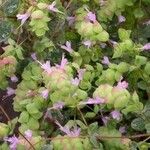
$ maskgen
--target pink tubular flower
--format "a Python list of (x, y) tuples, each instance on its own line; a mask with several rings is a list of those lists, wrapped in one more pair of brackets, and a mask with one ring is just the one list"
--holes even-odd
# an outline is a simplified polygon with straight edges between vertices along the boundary
[(76, 72), (78, 72), (78, 76), (79, 80), (82, 80), (83, 78), (84, 72), (85, 74), (86, 69), (80, 69)]
[(81, 129), (79, 128), (74, 128), (72, 131), (68, 128), (70, 127), (62, 127), (58, 121), (54, 122), (59, 126), (60, 130), (62, 131), (70, 137), (78, 137), (80, 134)]
[(108, 125), (107, 124), (110, 118), (106, 116), (101, 118), (104, 124), (104, 125)]
[(37, 60), (36, 53), (32, 53), (31, 56), (31, 57), (33, 60)]
[(27, 139), (31, 139), (32, 137), (32, 131), (28, 129), (29, 130), (27, 130), (24, 132), (25, 136)]
[(63, 108), (65, 104), (66, 103), (59, 101), (61, 102), (54, 103), (52, 108), (55, 109), (57, 109), (58, 110)]
[(89, 40), (85, 40), (87, 41), (83, 41), (83, 44), (88, 48), (90, 48), (92, 44), (93, 43)]
[(124, 78), (122, 76), (119, 82), (118, 81), (117, 87), (121, 89), (127, 89), (128, 87), (128, 83), (125, 81), (120, 81)]
[(118, 15), (118, 22), (121, 23), (126, 21), (126, 18), (124, 16), (120, 15), (119, 17)]
[(150, 50), (150, 43), (148, 43), (146, 44), (142, 47), (142, 50)]
[(96, 22), (96, 17), (95, 13), (93, 13), (90, 11), (88, 12), (86, 17), (88, 21), (90, 21), (94, 23)]
[(10, 96), (15, 94), (15, 89), (11, 88), (12, 87), (7, 87), (7, 96)]
[(15, 75), (11, 77), (11, 81), (14, 82), (18, 82), (18, 79)]
[(110, 64), (109, 58), (106, 56), (104, 56), (102, 62), (103, 64), (108, 65)]
[(21, 25), (23, 25), (30, 16), (30, 14), (28, 13), (24, 13), (26, 14), (17, 14), (17, 16), (16, 16), (18, 20), (21, 20)]
[(45, 99), (47, 99), (49, 94), (49, 90), (47, 89), (46, 89), (41, 92), (41, 96)]
[(101, 104), (105, 103), (105, 99), (104, 99), (97, 97), (98, 98), (93, 99), (95, 98), (90, 98), (85, 102), (80, 102), (81, 106), (83, 104)]
[(47, 63), (41, 64), (41, 68), (44, 69), (47, 73), (51, 73), (51, 68), (50, 61), (46, 61), (46, 62)]
[(17, 145), (19, 142), (18, 138), (14, 135), (15, 136), (10, 137), (6, 137), (4, 140), (10, 143), (10, 150), (16, 150), (17, 149)]
[(75, 21), (75, 17), (71, 16), (69, 17), (67, 17), (67, 20), (70, 27)]
[(66, 45), (61, 45), (61, 48), (65, 50), (70, 53), (74, 52), (73, 51), (73, 49), (71, 47), (71, 42), (67, 41), (66, 40)]
[(118, 120), (118, 122), (121, 118), (121, 113), (119, 111), (115, 110), (111, 112), (111, 114), (112, 118)]
[(60, 66), (60, 69), (64, 69), (67, 64), (68, 64), (68, 60), (65, 58), (63, 57), (65, 57), (63, 53), (62, 58)]
[(71, 82), (73, 85), (78, 86), (80, 82), (81, 81), (77, 78), (73, 79), (72, 78)]
[(51, 2), (53, 3), (47, 6), (49, 7), (47, 7), (50, 11), (55, 12), (59, 12), (59, 10), (54, 6), (56, 6), (56, 2), (54, 1), (55, 2)]

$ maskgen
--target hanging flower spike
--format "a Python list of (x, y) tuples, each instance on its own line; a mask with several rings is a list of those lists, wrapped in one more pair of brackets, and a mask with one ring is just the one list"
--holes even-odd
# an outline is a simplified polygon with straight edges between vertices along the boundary
[(73, 128), (75, 129), (71, 131), (68, 127), (62, 127), (58, 121), (54, 122), (59, 126), (60, 130), (64, 132), (66, 134), (71, 137), (78, 137), (80, 134), (81, 129), (79, 128)]
[(128, 83), (125, 81), (120, 81), (124, 78), (122, 76), (119, 82), (118, 81), (117, 87), (121, 89), (127, 89), (128, 87)]
[(78, 86), (80, 82), (81, 81), (77, 78), (73, 79), (71, 79), (71, 83), (76, 86)]
[(71, 17), (67, 17), (67, 20), (70, 27), (75, 21), (75, 17), (69, 16)]
[(103, 64), (108, 65), (110, 64), (109, 58), (106, 56), (104, 56), (102, 62)]
[(61, 48), (65, 50), (70, 53), (74, 52), (73, 51), (73, 49), (71, 47), (71, 42), (67, 41), (66, 40), (66, 45), (61, 45)]
[(21, 20), (21, 25), (23, 25), (30, 16), (30, 14), (28, 13), (24, 13), (26, 14), (17, 14), (17, 16), (16, 16), (18, 20)]
[(32, 131), (28, 129), (29, 130), (27, 130), (24, 132), (25, 136), (27, 139), (31, 139), (32, 137)]
[(57, 109), (58, 110), (63, 108), (65, 104), (66, 103), (59, 101), (61, 102), (54, 103), (52, 108), (55, 109)]
[(18, 79), (15, 75), (11, 77), (11, 81), (15, 83), (16, 82), (18, 82)]
[(41, 92), (41, 96), (45, 99), (47, 99), (49, 94), (49, 90), (47, 89), (46, 89)]
[(96, 21), (96, 16), (94, 12), (93, 14), (90, 10), (87, 14), (87, 17), (86, 17), (88, 21), (95, 23), (97, 20)]
[(56, 2), (54, 1), (55, 2), (51, 2), (53, 3), (47, 6), (49, 7), (47, 7), (50, 11), (55, 12), (61, 12), (54, 6), (56, 6)]
[(150, 50), (150, 43), (148, 43), (146, 44), (142, 47), (142, 50)]
[(83, 41), (83, 44), (89, 49), (91, 47), (92, 43), (90, 40), (85, 40), (87, 41)]
[(42, 64), (41, 63), (41, 68), (45, 70), (44, 71), (48, 72), (46, 73), (51, 73), (51, 68), (50, 61), (46, 61), (46, 63)]
[(98, 98), (93, 99), (95, 98), (90, 98), (85, 102), (80, 102), (80, 105), (85, 104), (101, 104), (105, 103), (105, 99), (104, 99), (97, 97)]
[(10, 96), (15, 94), (15, 89), (11, 88), (12, 87), (7, 87), (7, 96)]
[(126, 128), (127, 127), (123, 126), (119, 128), (120, 133), (125, 133), (126, 132)]
[(78, 76), (79, 80), (82, 80), (83, 78), (84, 72), (85, 74), (86, 69), (80, 69), (76, 72), (78, 72)]
[(32, 53), (31, 56), (31, 57), (33, 60), (37, 60), (36, 53)]
[(124, 16), (120, 15), (119, 17), (118, 15), (118, 22), (121, 23), (126, 21), (126, 18)]
[(19, 142), (18, 138), (14, 135), (14, 136), (7, 138), (9, 137), (4, 138), (4, 141), (6, 141), (10, 143), (10, 147), (9, 145), (10, 149), (11, 150), (16, 150), (17, 149), (17, 145)]
[(121, 113), (119, 111), (115, 110), (110, 113), (113, 119), (115, 119), (119, 121), (121, 118)]

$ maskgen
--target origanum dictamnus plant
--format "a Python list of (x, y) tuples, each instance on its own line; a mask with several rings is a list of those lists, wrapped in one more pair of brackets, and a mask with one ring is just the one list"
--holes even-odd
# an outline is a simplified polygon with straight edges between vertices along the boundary
[[(3, 16), (0, 22), (0, 40), (2, 47), (0, 50), (0, 89), (4, 91), (2, 97), (2, 103), (7, 103), (7, 107), (0, 106), (1, 114), (3, 114), (9, 121), (1, 120), (0, 125), (0, 150), (26, 150), (30, 149), (37, 150), (129, 150), (148, 150), (150, 146), (149, 140), (150, 136), (150, 46), (149, 40), (150, 38), (149, 30), (150, 26), (150, 0), (144, 0), (65, 0), (28, 0), (24, 1), (14, 0), (7, 1), (3, 0), (0, 12)], [(13, 105), (13, 111), (17, 112), (17, 116), (14, 118), (6, 113)], [(10, 103), (9, 98), (13, 98), (13, 103)]]

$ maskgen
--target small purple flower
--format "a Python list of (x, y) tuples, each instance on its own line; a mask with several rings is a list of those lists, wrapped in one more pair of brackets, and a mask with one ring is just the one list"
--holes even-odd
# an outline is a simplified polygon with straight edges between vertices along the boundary
[(115, 119), (119, 121), (121, 118), (121, 113), (119, 111), (115, 110), (110, 113), (113, 119)]
[(126, 128), (127, 127), (123, 126), (119, 128), (120, 133), (125, 133), (126, 132)]
[(142, 50), (150, 50), (150, 43), (148, 43), (146, 44), (142, 47)]
[(71, 47), (71, 42), (67, 41), (66, 40), (66, 45), (61, 45), (61, 48), (65, 50), (70, 53), (74, 52), (73, 51), (73, 49)]
[(82, 80), (83, 78), (84, 72), (85, 74), (86, 69), (80, 69), (76, 72), (78, 72), (78, 76), (79, 80)]
[(95, 13), (93, 13), (90, 11), (88, 12), (86, 17), (88, 21), (90, 21), (94, 23), (97, 21), (96, 18), (96, 17)]
[(80, 134), (81, 129), (79, 128), (75, 128), (72, 130), (68, 128), (70, 127), (65, 126), (67, 127), (62, 127), (58, 121), (54, 122), (59, 126), (60, 130), (62, 131), (70, 137), (78, 137)]
[(15, 89), (11, 88), (12, 87), (7, 87), (7, 96), (10, 96), (15, 94)]
[(81, 81), (77, 78), (73, 79), (72, 78), (71, 82), (73, 85), (78, 86), (80, 82)]
[(85, 104), (101, 104), (105, 103), (105, 99), (104, 99), (97, 97), (98, 98), (93, 99), (95, 98), (90, 98), (85, 102), (80, 102), (80, 105)]
[(110, 119), (109, 117), (105, 116), (104, 118), (104, 116), (101, 118), (105, 126), (106, 124), (107, 126), (107, 124)]
[(47, 6), (49, 7), (47, 7), (50, 11), (55, 12), (59, 12), (59, 10), (54, 6), (56, 6), (56, 2), (54, 1), (55, 2), (51, 2), (53, 3)]
[(51, 68), (50, 61), (46, 61), (46, 63), (42, 64), (41, 67), (43, 69), (48, 73), (51, 73)]
[(11, 76), (11, 81), (14, 82), (18, 82), (18, 78), (14, 75), (15, 76)]
[(114, 46), (118, 44), (116, 41), (112, 40), (109, 41), (114, 45), (112, 46)]
[(15, 136), (9, 137), (4, 138), (4, 140), (10, 143), (10, 150), (16, 150), (17, 149), (17, 145), (19, 142), (18, 138), (14, 135)]
[(30, 16), (30, 14), (28, 13), (24, 13), (26, 14), (19, 14), (16, 16), (18, 20), (21, 20), (21, 25), (23, 25)]
[(27, 130), (24, 132), (25, 136), (27, 139), (31, 139), (32, 137), (32, 131), (28, 129), (29, 130)]
[(60, 66), (60, 69), (64, 69), (67, 64), (68, 64), (68, 60), (65, 58), (63, 57), (65, 57), (63, 53), (62, 58)]
[(103, 64), (108, 65), (110, 64), (109, 58), (106, 56), (104, 56), (102, 62)]
[(36, 53), (32, 53), (31, 56), (31, 57), (33, 60), (37, 60)]
[(69, 16), (71, 17), (67, 17), (67, 20), (70, 27), (75, 21), (75, 17)]
[(126, 18), (124, 16), (120, 15), (119, 17), (118, 15), (118, 22), (121, 23), (126, 21)]
[(87, 41), (83, 41), (83, 44), (88, 48), (90, 48), (92, 44), (93, 43), (89, 40), (85, 40)]
[(57, 109), (58, 110), (63, 108), (65, 104), (66, 103), (59, 101), (61, 102), (54, 103), (52, 108), (55, 109)]
[(47, 99), (49, 94), (49, 90), (47, 89), (46, 89), (41, 92), (41, 96), (45, 99)]
[(117, 87), (121, 89), (127, 89), (128, 87), (128, 83), (125, 81), (120, 81), (124, 78), (122, 76), (119, 82), (118, 81)]

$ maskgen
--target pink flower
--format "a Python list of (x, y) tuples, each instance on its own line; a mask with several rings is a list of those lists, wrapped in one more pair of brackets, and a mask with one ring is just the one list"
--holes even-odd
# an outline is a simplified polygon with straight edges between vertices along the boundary
[(63, 108), (65, 104), (66, 103), (59, 101), (61, 102), (54, 103), (52, 108), (55, 109), (57, 109), (58, 110)]
[(55, 12), (59, 12), (59, 10), (55, 7), (56, 3), (55, 1), (53, 2), (51, 2), (53, 3), (47, 6), (49, 7), (47, 7), (50, 11)]
[(27, 130), (24, 132), (25, 136), (27, 139), (31, 139), (32, 137), (32, 131), (28, 129), (29, 130)]
[(64, 132), (66, 134), (71, 137), (78, 137), (80, 134), (81, 129), (79, 128), (75, 128), (72, 130), (68, 129), (70, 128), (66, 126), (67, 127), (62, 127), (58, 121), (54, 122), (59, 126), (60, 130)]
[(93, 99), (95, 98), (90, 98), (85, 102), (80, 102), (81, 106), (83, 104), (101, 104), (105, 103), (105, 99), (104, 99), (97, 97), (98, 98)]
[(71, 42), (67, 41), (66, 40), (66, 45), (61, 45), (61, 48), (65, 50), (70, 53), (74, 52), (73, 51), (73, 49), (71, 47)]
[(120, 81), (124, 78), (122, 76), (119, 82), (118, 81), (117, 87), (121, 89), (127, 89), (128, 87), (128, 83), (125, 81)]
[(82, 43), (86, 46), (88, 47), (86, 48), (90, 48), (92, 44), (93, 43), (89, 40), (87, 40)]
[(10, 150), (16, 150), (17, 149), (17, 145), (19, 142), (18, 138), (14, 135), (14, 136), (7, 138), (9, 137), (4, 138), (4, 140), (10, 143)]
[(116, 41), (110, 40), (110, 41), (113, 45), (114, 46), (118, 44)]
[(106, 43), (102, 43), (100, 44), (101, 48), (104, 48), (108, 45)]
[(124, 16), (120, 15), (119, 17), (118, 15), (118, 22), (121, 23), (126, 21), (126, 18)]
[(21, 24), (22, 26), (25, 22), (30, 16), (30, 14), (28, 13), (24, 13), (26, 14), (18, 14), (17, 17), (18, 20), (21, 20)]
[(33, 60), (37, 60), (36, 53), (32, 53), (31, 56), (31, 57)]
[(86, 69), (80, 69), (76, 72), (78, 72), (78, 76), (79, 80), (82, 80), (83, 78), (84, 72), (85, 74)]
[(41, 64), (41, 68), (44, 69), (47, 73), (51, 73), (51, 68), (50, 61), (46, 61), (46, 62), (47, 63)]
[(45, 99), (47, 99), (49, 94), (49, 90), (47, 89), (46, 89), (41, 92), (41, 96)]
[(144, 25), (147, 24), (145, 25), (150, 25), (150, 20), (147, 21), (142, 24)]
[(67, 20), (70, 27), (75, 21), (75, 17), (69, 16), (71, 17), (67, 17)]
[(90, 11), (89, 11), (86, 18), (87, 18), (87, 20), (92, 22), (95, 23), (96, 21), (96, 17), (95, 13), (93, 13)]
[(18, 82), (18, 79), (15, 75), (11, 77), (11, 81), (14, 82)]
[(11, 88), (12, 87), (7, 87), (7, 96), (10, 96), (15, 94), (15, 89)]
[(150, 43), (148, 43), (146, 44), (141, 48), (144, 50), (150, 50)]
[(67, 64), (68, 64), (68, 61), (65, 57), (64, 59), (64, 55), (63, 53), (62, 58), (60, 66), (60, 69), (64, 69)]
[(104, 124), (104, 125), (108, 125), (107, 124), (110, 119), (110, 118), (106, 116), (101, 118)]
[(121, 113), (119, 111), (115, 110), (110, 113), (113, 119), (115, 119), (119, 121), (121, 118)]
[(80, 82), (81, 81), (77, 78), (73, 79), (72, 78), (71, 82), (73, 85), (78, 86)]
[(126, 128), (127, 127), (123, 126), (119, 128), (120, 133), (125, 133), (126, 132)]
[(108, 65), (110, 64), (109, 58), (106, 56), (104, 56), (102, 62), (103, 64)]

